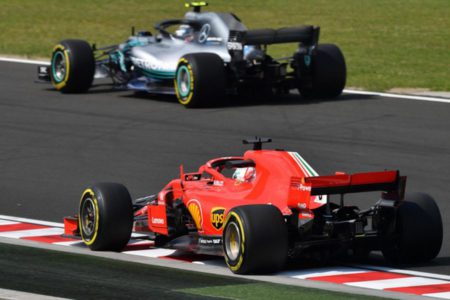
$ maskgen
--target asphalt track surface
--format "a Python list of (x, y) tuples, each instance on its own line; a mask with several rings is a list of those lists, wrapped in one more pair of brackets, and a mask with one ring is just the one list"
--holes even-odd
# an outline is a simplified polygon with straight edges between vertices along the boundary
[[(239, 155), (249, 148), (241, 144), (242, 138), (256, 135), (271, 137), (275, 142), (269, 147), (297, 151), (321, 174), (330, 174), (336, 171), (354, 172), (398, 169), (408, 177), (407, 190), (427, 192), (435, 198), (441, 210), (444, 224), (444, 243), (438, 258), (426, 265), (402, 267), (427, 272), (450, 274), (450, 217), (449, 187), (450, 171), (450, 104), (354, 95), (345, 95), (333, 101), (306, 101), (296, 96), (277, 97), (271, 100), (233, 100), (229, 105), (219, 108), (187, 110), (170, 97), (144, 96), (127, 91), (115, 92), (108, 86), (96, 86), (89, 93), (81, 95), (63, 95), (51, 89), (49, 85), (35, 84), (36, 69), (34, 65), (0, 62), (0, 214), (61, 222), (62, 217), (76, 212), (81, 192), (89, 184), (101, 181), (121, 182), (128, 187), (134, 198), (158, 192), (169, 180), (178, 176), (179, 165), (183, 163), (186, 171), (193, 171), (208, 159), (221, 156)], [(378, 199), (378, 194), (352, 196), (349, 201), (363, 208), (370, 206)], [(370, 262), (381, 265), (381, 260), (375, 255)]]

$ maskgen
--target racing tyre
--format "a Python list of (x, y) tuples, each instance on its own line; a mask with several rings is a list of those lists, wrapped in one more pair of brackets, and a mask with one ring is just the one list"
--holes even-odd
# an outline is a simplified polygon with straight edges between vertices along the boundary
[(288, 245), (288, 237), (287, 228), (283, 217), (278, 208), (270, 205), (248, 205), (234, 208), (227, 215), (223, 232), (223, 248), (225, 260), (228, 266), (232, 272), (237, 274), (262, 273), (270, 273), (281, 269), (284, 265), (287, 257)]
[(91, 46), (86, 41), (80, 40), (64, 40), (54, 48), (51, 61), (50, 75), (53, 86), (58, 90), (64, 93), (79, 93), (86, 92), (91, 86), (94, 78), (95, 68), (95, 60)]
[(86, 189), (82, 195), (79, 211), (79, 227), (81, 236), (84, 243), (92, 250), (107, 251), (121, 251), (127, 244), (131, 235), (133, 223), (133, 212), (132, 201), (129, 192), (123, 185), (115, 183), (99, 183)]
[[(340, 49), (335, 44), (320, 44), (316, 49), (315, 54), (310, 62), (311, 74), (310, 78), (305, 80), (304, 81), (300, 73), (299, 78), (299, 92), (303, 97), (312, 98), (333, 98), (340, 95), (345, 86), (346, 80), (346, 65), (344, 57)], [(305, 59), (305, 57), (301, 55), (301, 59)]]
[(225, 95), (226, 81), (226, 74), (223, 60), (218, 55), (211, 53), (197, 53), (185, 55), (179, 60), (174, 81), (175, 89), (178, 100), (182, 105), (188, 108), (192, 108), (212, 106), (221, 102)]
[(433, 198), (426, 194), (422, 193), (414, 193), (406, 195), (405, 199), (398, 209), (394, 233), (384, 239), (382, 251), (384, 256), (389, 262), (396, 263), (415, 263), (426, 262), (436, 257), (440, 250), (443, 238), (443, 229), (441, 217), (438, 207)]

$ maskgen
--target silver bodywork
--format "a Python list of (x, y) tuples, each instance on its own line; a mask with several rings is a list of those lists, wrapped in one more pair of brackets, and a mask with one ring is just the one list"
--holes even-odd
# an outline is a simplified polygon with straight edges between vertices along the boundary
[[(74, 59), (85, 66), (86, 71), (73, 68), (66, 74), (63, 60), (70, 54), (64, 49), (56, 49), (52, 56), (52, 67), (38, 73), (40, 79), (53, 82), (57, 89), (64, 88), (58, 85), (60, 81), (64, 84), (66, 91), (86, 91), (93, 81), (80, 85), (84, 78), (90, 78), (95, 67), (94, 78), (110, 78), (115, 88), (126, 89), (162, 94), (176, 94), (181, 104), (185, 105), (183, 98), (194, 97), (196, 105), (201, 105), (200, 98), (211, 98), (217, 93), (234, 95), (249, 91), (260, 90), (265, 94), (278, 93), (286, 93), (295, 88), (302, 90), (302, 94), (320, 94), (322, 90), (335, 97), (342, 92), (346, 77), (345, 60), (340, 50), (334, 45), (324, 45), (319, 49), (318, 43), (320, 27), (308, 25), (275, 29), (258, 29), (248, 30), (234, 13), (201, 12), (199, 7), (205, 4), (192, 4), (193, 11), (186, 13), (182, 19), (168, 19), (155, 24), (156, 33), (152, 35), (148, 30), (135, 33), (133, 27), (131, 36), (124, 43), (98, 48), (94, 44), (88, 49), (89, 45), (86, 41), (76, 40), (63, 40), (71, 48), (79, 45), (86, 50), (74, 51)], [(290, 57), (272, 58), (267, 52), (267, 45), (295, 42), (298, 46)], [(334, 63), (320, 65), (323, 70), (317, 71), (318, 66), (315, 62), (320, 55), (322, 61), (331, 55)], [(206, 96), (202, 93), (193, 94), (193, 89), (205, 91), (211, 95)], [(200, 78), (207, 78), (203, 80), (190, 81), (194, 74)], [(178, 91), (185, 86), (187, 94), (181, 95)], [(92, 57), (95, 61), (86, 65), (85, 60)], [(190, 65), (189, 74), (184, 71), (184, 65)], [(314, 80), (318, 76), (327, 80)], [(211, 83), (218, 83), (214, 87)]]
[[(225, 64), (231, 62), (231, 58), (228, 48), (236, 46), (229, 43), (229, 37), (230, 31), (246, 31), (247, 29), (234, 15), (226, 13), (221, 13), (207, 12), (201, 13), (187, 12), (183, 20), (193, 21), (200, 25), (193, 33), (192, 39), (185, 39), (178, 37), (173, 34), (167, 35), (159, 34), (156, 36), (132, 36), (124, 43), (119, 45), (118, 48), (125, 58), (130, 60), (132, 64), (132, 70), (137, 71), (146, 78), (139, 78), (140, 81), (172, 79), (175, 77), (175, 72), (180, 58), (189, 53), (214, 53), (221, 57)], [(131, 88), (141, 89), (136, 86), (136, 80), (127, 85)], [(97, 77), (104, 72), (97, 70)], [(147, 84), (141, 88), (149, 89)]]

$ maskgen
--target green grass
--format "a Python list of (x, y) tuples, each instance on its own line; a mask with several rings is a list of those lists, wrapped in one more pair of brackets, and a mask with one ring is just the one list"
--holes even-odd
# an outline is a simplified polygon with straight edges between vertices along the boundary
[[(410, 87), (450, 91), (450, 0), (344, 0), (340, 1), (330, 0), (263, 0), (255, 1), (233, 0), (210, 1), (208, 10), (223, 11), (231, 11), (237, 14), (249, 28), (293, 26), (303, 24), (321, 25), (321, 42), (336, 43), (341, 47), (347, 60), (348, 70), (348, 79), (347, 86), (359, 87), (371, 90), (386, 90), (397, 87)], [(24, 0), (18, 1), (0, 0), (0, 54), (48, 58), (52, 49), (52, 45), (65, 38), (80, 38), (102, 45), (114, 44), (125, 40), (130, 32), (130, 27), (135, 25), (137, 29), (150, 29), (153, 24), (161, 19), (181, 17), (186, 10), (182, 4), (186, 1), (151, 0), (98, 0), (94, 1), (80, 0)], [(282, 45), (268, 48), (275, 57), (293, 54), (296, 45)]]
[(0, 288), (75, 299), (204, 299), (226, 298), (231, 299), (332, 299), (348, 299), (374, 300), (381, 298), (330, 292), (322, 290), (258, 282), (249, 280), (244, 276), (234, 278), (208, 274), (113, 260), (91, 256), (66, 253), (48, 250), (4, 244), (0, 243)]
[(229, 299), (263, 300), (284, 299), (321, 300), (333, 299), (334, 300), (352, 300), (357, 299), (374, 300), (378, 300), (382, 298), (375, 297), (337, 293), (320, 290), (287, 286), (265, 283), (254, 283), (252, 284), (228, 285), (213, 287), (194, 288), (181, 290), (178, 291), (201, 296), (218, 297)]

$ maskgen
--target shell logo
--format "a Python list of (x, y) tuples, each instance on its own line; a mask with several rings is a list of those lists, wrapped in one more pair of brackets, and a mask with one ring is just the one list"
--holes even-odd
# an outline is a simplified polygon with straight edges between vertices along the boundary
[(188, 202), (187, 207), (193, 219), (198, 230), (201, 230), (202, 228), (203, 220), (202, 215), (202, 211), (201, 206), (198, 200), (193, 199)]

